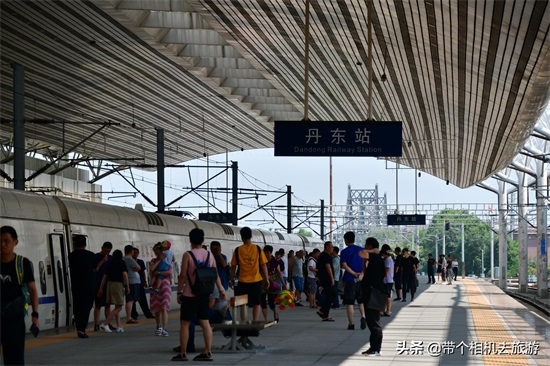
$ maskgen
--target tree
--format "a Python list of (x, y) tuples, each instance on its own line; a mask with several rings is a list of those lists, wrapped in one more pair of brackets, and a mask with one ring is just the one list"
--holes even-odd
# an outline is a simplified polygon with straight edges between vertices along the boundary
[[(461, 225), (463, 222), (464, 226), (465, 268), (466, 274), (473, 273), (480, 275), (485, 268), (485, 275), (490, 267), (490, 227), (476, 216), (471, 214), (465, 210), (444, 210), (434, 216), (427, 230), (421, 231), (420, 240), (421, 248), (423, 248), (424, 258), (426, 258), (428, 253), (432, 253), (435, 257), (435, 242), (437, 237), (438, 250), (439, 254), (442, 254), (442, 243), (443, 231), (448, 221), (450, 227), (445, 231), (446, 243), (446, 255), (450, 254), (461, 262), (462, 254), (461, 244), (462, 240)], [(518, 260), (517, 242), (513, 241), (509, 237), (508, 242), (508, 272), (513, 275), (517, 272)], [(484, 252), (484, 264), (481, 263), (482, 253), (482, 249)], [(495, 245), (495, 252), (498, 253), (498, 245)]]
[(298, 234), (303, 236), (306, 237), (311, 237), (313, 236), (312, 232), (307, 230), (303, 228), (300, 228), (298, 232)]

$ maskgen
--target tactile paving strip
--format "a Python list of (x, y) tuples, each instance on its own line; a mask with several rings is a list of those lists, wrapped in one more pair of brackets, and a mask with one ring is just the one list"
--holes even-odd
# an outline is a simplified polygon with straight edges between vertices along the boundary
[(530, 364), (523, 354), (518, 354), (521, 350), (518, 346), (518, 342), (515, 341), (481, 292), (477, 285), (468, 279), (463, 279), (468, 297), (477, 339), (477, 343), (480, 353), (483, 357), (485, 365), (528, 365)]

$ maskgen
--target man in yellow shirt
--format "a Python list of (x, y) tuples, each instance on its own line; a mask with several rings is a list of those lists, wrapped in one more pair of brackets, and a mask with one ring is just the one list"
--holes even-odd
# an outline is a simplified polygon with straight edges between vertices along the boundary
[[(253, 305), (253, 321), (258, 321), (261, 312), (260, 297), (261, 299), (262, 279), (261, 270), (267, 282), (268, 277), (268, 273), (266, 264), (267, 260), (265, 254), (258, 245), (252, 244), (251, 240), (252, 236), (252, 230), (248, 227), (243, 227), (240, 232), (243, 244), (234, 250), (231, 265), (230, 287), (235, 290), (235, 295), (248, 295), (248, 301), (249, 305)], [(239, 267), (238, 286), (235, 288), (235, 277), (236, 267)]]

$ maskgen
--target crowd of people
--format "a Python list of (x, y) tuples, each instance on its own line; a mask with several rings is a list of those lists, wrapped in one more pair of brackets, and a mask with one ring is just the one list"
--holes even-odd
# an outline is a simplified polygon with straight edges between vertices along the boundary
[[(345, 247), (342, 251), (330, 241), (325, 242), (323, 251), (317, 248), (308, 253), (303, 250), (284, 252), (267, 245), (262, 248), (253, 243), (252, 230), (245, 226), (240, 233), (243, 244), (234, 249), (231, 261), (222, 253), (221, 242), (212, 241), (208, 249), (204, 243), (204, 231), (194, 228), (189, 234), (191, 249), (183, 254), (178, 281), (177, 301), (180, 305), (180, 345), (173, 349), (177, 352), (172, 361), (187, 361), (187, 352), (195, 352), (194, 333), (196, 323), (203, 329), (205, 350), (195, 357), (195, 361), (211, 361), (212, 333), (211, 323), (219, 323), (231, 318), (225, 293), (230, 287), (236, 295), (247, 295), (252, 312), (252, 321), (259, 321), (261, 314), (264, 321), (280, 321), (275, 301), (281, 290), (293, 291), (295, 306), (303, 306), (303, 294), (308, 304), (324, 322), (334, 322), (329, 312), (342, 306), (346, 308), (348, 330), (355, 330), (355, 303), (358, 309), (360, 329), (370, 329), (370, 348), (362, 353), (369, 356), (380, 355), (382, 340), (381, 317), (391, 317), (392, 291), (397, 295), (393, 301), (406, 302), (408, 294), (412, 303), (415, 299), (420, 263), (415, 252), (397, 247), (393, 250), (386, 243), (381, 247), (375, 238), (367, 238), (364, 247), (356, 244), (354, 232), (347, 232), (344, 236)], [(147, 276), (145, 262), (139, 258), (139, 250), (131, 245), (113, 251), (113, 243), (105, 242), (97, 254), (86, 249), (88, 239), (82, 235), (73, 235), (74, 251), (69, 254), (74, 321), (78, 338), (88, 338), (86, 328), (92, 307), (95, 331), (124, 333), (120, 315), (124, 307), (127, 325), (138, 323), (137, 303), (146, 318), (156, 318), (155, 335), (168, 336), (167, 326), (171, 300), (175, 258), (169, 241), (159, 242), (153, 246), (154, 257), (149, 264), (149, 276)], [(25, 312), (21, 310), (7, 320), (5, 315), (15, 302), (32, 305), (32, 324), (38, 329), (38, 299), (30, 261), (13, 253), (17, 242), (17, 234), (12, 227), (2, 226), (2, 276), (19, 279), (8, 283), (2, 282), (2, 347), (5, 364), (23, 364), (24, 358)], [(436, 283), (434, 273), (438, 274), (438, 283), (451, 284), (458, 274), (458, 261), (450, 256), (439, 255), (437, 262), (430, 253), (427, 260), (428, 284)], [(204, 279), (198, 280), (203, 267), (216, 269), (209, 285)], [(382, 306), (373, 303), (377, 293), (381, 293), (384, 298)], [(104, 308), (104, 321), (100, 323), (101, 308)], [(149, 303), (144, 293), (147, 288), (150, 293)], [(201, 286), (207, 286), (207, 292), (199, 291)], [(268, 307), (271, 311), (273, 319), (269, 316)], [(11, 336), (3, 336), (9, 330)]]

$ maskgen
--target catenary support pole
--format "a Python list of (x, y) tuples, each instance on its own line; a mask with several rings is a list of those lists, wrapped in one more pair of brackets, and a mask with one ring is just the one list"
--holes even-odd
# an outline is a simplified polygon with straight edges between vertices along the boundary
[(287, 233), (292, 233), (292, 193), (291, 186), (287, 184)]
[(237, 161), (233, 161), (231, 166), (232, 170), (232, 213), (233, 217), (232, 224), (234, 225), (238, 225), (238, 163)]
[(13, 131), (14, 135), (14, 189), (19, 190), (25, 190), (25, 118), (24, 111), (25, 107), (24, 94), (24, 85), (25, 71), (23, 66), (16, 63), (12, 64), (13, 70), (13, 89), (14, 127)]
[(165, 167), (164, 144), (164, 129), (160, 128), (156, 128), (157, 146), (157, 212), (163, 213), (165, 209)]
[(324, 219), (325, 211), (324, 200), (322, 199), (319, 201), (321, 202), (320, 219), (320, 236), (321, 240), (324, 240), (325, 238)]

